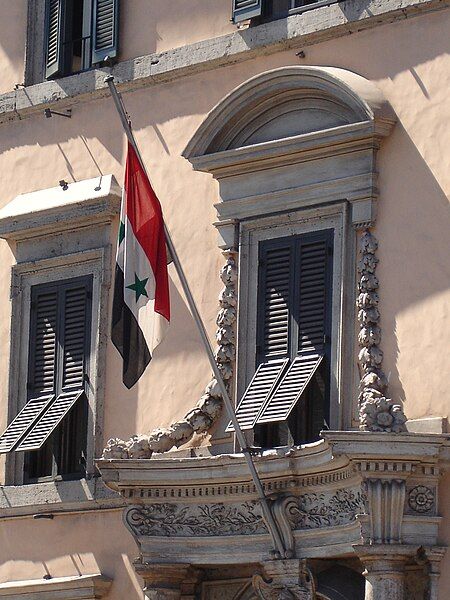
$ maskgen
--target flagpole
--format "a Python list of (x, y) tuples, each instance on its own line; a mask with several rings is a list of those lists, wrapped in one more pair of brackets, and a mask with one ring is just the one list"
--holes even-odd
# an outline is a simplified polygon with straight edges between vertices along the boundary
[[(275, 547), (281, 558), (287, 558), (285, 548), (279, 531), (273, 516), (260, 479), (255, 466), (252, 455), (243, 432), (238, 421), (236, 414), (214, 355), (207, 332), (197, 307), (180, 261), (169, 232), (164, 222), (166, 243), (179, 278), (192, 315), (199, 331), (203, 343), (215, 378), (218, 384), (226, 408), (235, 430), (238, 441), (246, 460), (260, 501), (266, 525), (273, 540)], [(123, 102), (114, 82), (114, 77), (111, 75), (105, 78), (126, 134), (138, 157), (144, 172), (148, 175), (128, 119)]]

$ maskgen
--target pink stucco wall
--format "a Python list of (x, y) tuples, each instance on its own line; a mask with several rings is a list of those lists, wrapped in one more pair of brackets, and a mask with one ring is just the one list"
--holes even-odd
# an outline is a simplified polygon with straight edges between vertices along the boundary
[[(449, 10), (369, 30), (306, 48), (302, 64), (339, 66), (356, 72), (378, 83), (400, 119), (391, 136), (382, 145), (379, 161), (380, 181), (379, 215), (375, 231), (379, 241), (379, 271), (385, 371), (390, 375), (390, 396), (403, 401), (409, 418), (436, 415), (447, 417), (450, 409), (448, 343), (450, 336), (449, 294), (450, 257), (450, 154), (447, 147), (450, 136), (450, 57), (448, 52)], [(293, 49), (128, 94), (124, 98), (168, 223), (212, 338), (214, 332), (221, 259), (213, 226), (218, 187), (209, 175), (194, 172), (180, 154), (208, 111), (227, 93), (251, 76), (278, 66), (300, 64)], [(87, 149), (94, 155), (101, 171), (122, 180), (125, 148), (124, 138), (110, 99), (104, 99), (75, 105), (72, 120), (35, 118), (0, 126), (0, 206), (20, 193), (55, 186), (60, 179), (79, 180), (94, 177), (99, 173)], [(135, 388), (129, 392), (121, 385), (119, 356), (111, 346), (108, 351), (105, 415), (105, 440), (111, 436), (124, 437), (162, 425), (180, 417), (196, 403), (209, 377), (209, 369), (176, 276), (170, 267), (173, 322), (151, 365)], [(43, 576), (43, 561), (56, 577), (71, 573), (83, 561), (100, 564), (105, 574), (118, 578), (112, 598), (138, 598), (129, 561), (136, 551), (115, 513), (57, 517), (54, 522), (6, 521), (0, 525), (0, 581)], [(131, 57), (228, 32), (228, 1), (214, 0), (217, 18), (206, 20), (203, 1), (192, 2), (196, 26), (188, 27), (194, 16), (183, 13), (180, 0), (177, 21), (165, 16), (167, 3), (156, 1), (148, 13), (143, 0), (131, 0), (137, 10), (124, 18), (124, 57)], [(0, 380), (7, 381), (9, 349), (9, 290), (12, 253), (5, 241), (0, 244)], [(25, 14), (24, 2), (16, 3), (17, 31), (3, 39), (0, 26), (0, 62), (4, 71), (1, 86), (5, 92), (17, 81), (21, 66), (24, 30), (19, 22)], [(449, 481), (442, 490), (444, 517), (442, 543), (450, 540), (450, 516), (446, 512)], [(0, 391), (0, 426), (6, 421), (7, 388), (3, 385)], [(450, 590), (450, 570), (445, 568), (441, 583), (442, 590)], [(147, 30), (147, 17), (154, 10), (156, 24)], [(42, 546), (41, 539), (53, 541)]]

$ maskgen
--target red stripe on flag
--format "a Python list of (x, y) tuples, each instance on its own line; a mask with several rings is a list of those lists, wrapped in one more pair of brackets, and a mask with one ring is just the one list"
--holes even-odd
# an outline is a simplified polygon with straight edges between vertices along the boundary
[(165, 234), (161, 207), (158, 199), (143, 169), (132, 145), (128, 142), (128, 149), (125, 176), (126, 208), (126, 214), (136, 237), (148, 258), (155, 277), (156, 286), (155, 295), (155, 310), (170, 322), (170, 307)]

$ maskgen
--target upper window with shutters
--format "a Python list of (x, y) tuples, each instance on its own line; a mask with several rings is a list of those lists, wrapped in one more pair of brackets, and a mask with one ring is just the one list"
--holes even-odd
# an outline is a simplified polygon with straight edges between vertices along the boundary
[(331, 229), (259, 241), (257, 250), (258, 260), (256, 323), (256, 345), (254, 374), (237, 409), (237, 416), (243, 429), (254, 429), (256, 443), (264, 447), (287, 445), (317, 440), (321, 430), (328, 428), (330, 416), (331, 320), (333, 255), (333, 241), (334, 233)]
[(252, 19), (252, 24), (257, 24), (286, 17), (294, 14), (298, 14), (321, 6), (325, 6), (341, 0), (233, 0), (233, 22), (238, 23)]
[(86, 69), (107, 59), (113, 59), (117, 56), (118, 36), (118, 0), (46, 0), (46, 29), (45, 78), (54, 78), (78, 72)]
[(25, 84), (30, 85), (39, 83), (46, 79), (53, 79), (81, 72), (110, 59), (115, 59), (118, 53), (119, 19), (119, 0), (29, 0), (29, 12), (25, 67)]
[(90, 338), (92, 277), (81, 277), (53, 283), (33, 286), (31, 290), (27, 392), (27, 402), (0, 438), (0, 453), (7, 453), (12, 451), (24, 453), (24, 483), (51, 479), (78, 478), (84, 477), (86, 462), (87, 422), (88, 401), (87, 394), (87, 377), (90, 352)]

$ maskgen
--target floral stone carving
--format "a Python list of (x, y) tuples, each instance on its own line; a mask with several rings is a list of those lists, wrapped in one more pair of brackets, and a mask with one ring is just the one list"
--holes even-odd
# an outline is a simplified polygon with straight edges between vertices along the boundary
[(357, 304), (360, 329), (358, 337), (360, 348), (358, 359), (362, 374), (359, 397), (360, 428), (367, 431), (390, 432), (398, 433), (406, 431), (406, 418), (400, 405), (396, 404), (386, 396), (387, 390), (387, 380), (382, 368), (383, 353), (379, 346), (381, 339), (381, 330), (379, 326), (380, 316), (378, 307), (379, 297), (377, 292), (379, 283), (375, 273), (378, 260), (376, 253), (378, 242), (368, 229), (361, 235), (360, 246), (360, 259), (358, 265), (359, 278)]
[[(202, 434), (208, 432), (221, 415), (223, 404), (220, 390), (216, 379), (212, 379), (207, 386), (196, 407), (191, 410), (182, 420), (174, 423), (169, 428), (157, 428), (147, 435), (136, 435), (126, 441), (116, 438), (109, 439), (102, 455), (102, 459), (148, 459), (155, 453), (164, 453), (175, 447), (179, 447), (185, 444), (196, 434)], [(216, 338), (218, 345), (215, 354), (217, 363), (229, 392), (234, 370), (236, 334), (235, 330), (237, 298), (237, 268), (234, 251), (224, 251), (226, 261), (220, 272), (220, 278), (224, 285), (219, 297), (220, 308), (216, 322), (218, 327), (216, 334)]]
[(165, 536), (169, 537), (214, 536), (262, 534), (267, 532), (261, 512), (259, 503), (254, 501), (231, 505), (221, 503), (206, 505), (198, 505), (182, 506), (170, 503), (164, 503), (130, 507), (125, 512), (125, 523), (135, 536)]

